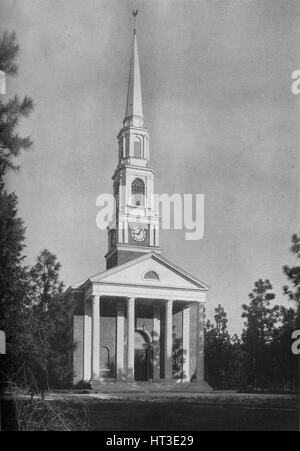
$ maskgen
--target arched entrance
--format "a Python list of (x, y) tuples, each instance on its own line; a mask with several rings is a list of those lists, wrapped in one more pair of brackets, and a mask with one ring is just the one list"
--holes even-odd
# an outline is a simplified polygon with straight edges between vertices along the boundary
[(148, 335), (144, 331), (136, 330), (135, 333), (135, 341), (134, 345), (135, 349), (135, 360), (134, 379), (137, 381), (147, 381), (149, 378), (150, 354), (150, 344)]

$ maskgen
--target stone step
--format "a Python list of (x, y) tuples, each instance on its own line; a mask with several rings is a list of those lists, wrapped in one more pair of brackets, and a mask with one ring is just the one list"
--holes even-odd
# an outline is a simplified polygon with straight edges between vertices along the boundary
[(104, 393), (119, 393), (134, 392), (138, 393), (165, 392), (175, 392), (182, 393), (187, 392), (198, 393), (211, 392), (214, 390), (206, 383), (208, 382), (203, 381), (192, 383), (161, 382), (110, 382), (98, 380), (95, 380), (90, 383), (92, 388), (95, 392)]

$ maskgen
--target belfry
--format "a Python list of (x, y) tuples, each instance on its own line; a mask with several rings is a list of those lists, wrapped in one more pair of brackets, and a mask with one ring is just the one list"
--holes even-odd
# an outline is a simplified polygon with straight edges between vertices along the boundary
[(106, 254), (106, 270), (68, 288), (65, 294), (74, 306), (73, 333), (75, 348), (73, 355), (74, 384), (84, 380), (97, 390), (105, 390), (108, 382), (117, 382), (116, 386), (131, 387), (147, 382), (157, 389), (180, 389), (178, 382), (186, 382), (185, 389), (200, 391), (212, 390), (204, 380), (204, 313), (208, 286), (196, 277), (176, 266), (161, 255), (159, 236), (160, 219), (152, 200), (155, 173), (150, 162), (149, 132), (145, 126), (143, 113), (141, 81), (136, 31), (134, 27), (130, 64), (126, 109), (123, 125), (117, 137), (118, 145), (118, 160), (116, 169), (112, 177), (116, 208), (108, 228), (108, 250)]

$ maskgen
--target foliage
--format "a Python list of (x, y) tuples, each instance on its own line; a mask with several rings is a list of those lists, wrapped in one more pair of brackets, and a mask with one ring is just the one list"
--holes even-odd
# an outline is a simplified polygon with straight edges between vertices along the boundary
[(23, 281), (23, 270), (21, 269), (22, 253), (24, 247), (25, 229), (23, 222), (17, 215), (17, 196), (13, 193), (8, 193), (4, 188), (4, 184), (0, 182), (0, 325), (6, 311), (13, 308), (12, 298), (15, 302), (19, 303), (20, 288), (19, 284), (21, 276), (21, 286)]
[[(63, 396), (57, 396), (53, 395), (49, 398), (35, 396), (30, 386), (26, 387), (26, 383), (22, 383), (23, 389), (14, 386), (12, 391), (14, 403), (15, 429), (18, 431), (85, 431), (90, 429), (89, 421), (90, 411), (88, 404), (83, 399), (73, 395), (72, 399), (64, 399)], [(32, 395), (29, 399), (28, 393)]]
[(238, 389), (250, 391), (265, 390), (287, 392), (296, 392), (299, 387), (299, 357), (292, 354), (291, 349), (292, 342), (291, 337), (292, 333), (297, 327), (297, 312), (292, 308), (288, 309), (282, 306), (272, 305), (275, 296), (272, 292), (272, 286), (269, 280), (259, 280), (254, 284), (254, 288), (249, 295), (250, 303), (243, 306), (242, 316), (246, 322), (241, 339), (238, 335), (230, 336), (227, 329), (227, 316), (221, 304), (215, 310), (214, 324), (207, 320), (205, 334), (205, 358), (206, 378), (209, 384), (218, 389)]
[(228, 331), (227, 326), (228, 321), (227, 314), (222, 306), (219, 304), (215, 310), (214, 323), (210, 323), (209, 319), (206, 323), (205, 334), (205, 364), (206, 378), (209, 384), (215, 388), (222, 389), (231, 389), (236, 387), (239, 383), (236, 376), (240, 366), (240, 361), (242, 358), (240, 346), (240, 341), (237, 336), (231, 337)]
[(17, 44), (15, 32), (10, 33), (6, 31), (3, 35), (0, 40), (0, 69), (7, 74), (12, 76), (16, 75), (18, 71), (18, 67), (15, 62), (16, 57), (18, 56), (19, 50), (19, 45)]
[(273, 337), (269, 347), (270, 358), (271, 362), (271, 370), (269, 377), (268, 385), (274, 390), (279, 391), (292, 391), (296, 392), (299, 385), (299, 357), (295, 355), (291, 352), (291, 340), (292, 332), (296, 329), (297, 317), (296, 311), (292, 308), (288, 309), (282, 306), (280, 308), (279, 323), (278, 327), (274, 329)]
[[(22, 150), (28, 149), (31, 145), (30, 139), (21, 137), (16, 131), (21, 119), (28, 116), (34, 107), (31, 99), (27, 97), (20, 101), (17, 96), (7, 102), (0, 101), (0, 328), (6, 332), (8, 353), (5, 363), (5, 368), (1, 368), (2, 373), (6, 369), (10, 373), (22, 364), (24, 356), (23, 350), (24, 337), (29, 334), (24, 325), (28, 295), (30, 288), (27, 269), (23, 267), (23, 256), (25, 233), (25, 227), (23, 221), (18, 216), (18, 202), (16, 194), (7, 192), (5, 188), (5, 176), (10, 169), (16, 169), (14, 158), (20, 154)], [(0, 40), (0, 69), (10, 76), (16, 75), (18, 67), (15, 61), (19, 48), (16, 39), (15, 33), (5, 32)]]
[(63, 284), (60, 280), (59, 272), (61, 267), (55, 255), (45, 249), (41, 253), (38, 257), (35, 266), (30, 269), (31, 299), (29, 312), (27, 318), (30, 324), (32, 341), (32, 355), (31, 362), (33, 366), (34, 373), (38, 376), (38, 381), (42, 390), (47, 389), (49, 385), (61, 387), (66, 386), (70, 381), (71, 374), (70, 369), (70, 354), (73, 348), (70, 323), (72, 314), (71, 309), (62, 298)]
[(279, 306), (272, 307), (271, 302), (276, 296), (270, 292), (272, 286), (269, 280), (265, 280), (259, 279), (255, 284), (253, 291), (249, 295), (250, 301), (249, 305), (243, 305), (243, 310), (242, 317), (246, 319), (243, 335), (243, 339), (244, 347), (248, 354), (248, 381), (251, 385), (260, 386), (262, 391), (264, 390), (266, 372), (269, 367), (267, 359), (266, 345), (272, 341), (273, 330), (278, 318)]
[[(290, 281), (292, 285), (292, 289), (288, 286), (283, 286), (284, 293), (288, 296), (290, 300), (295, 302), (298, 311), (297, 328), (298, 330), (300, 327), (300, 266), (295, 266), (291, 267), (286, 264), (283, 268), (284, 273)], [(299, 260), (300, 256), (300, 236), (295, 233), (292, 237), (292, 245), (290, 250)]]
[[(32, 145), (31, 137), (21, 137), (16, 130), (21, 120), (28, 117), (33, 110), (34, 106), (31, 98), (26, 96), (21, 101), (17, 95), (5, 102), (0, 101), (0, 179), (11, 169), (15, 170), (19, 167), (14, 162), (15, 157), (19, 156), (22, 150), (28, 150)], [(19, 47), (16, 41), (16, 37), (15, 33), (11, 33), (5, 32), (0, 40), (0, 69), (10, 76), (17, 75), (18, 67), (15, 61), (19, 51)]]
[[(17, 380), (21, 371), (29, 371), (35, 375), (39, 389), (45, 390), (49, 384), (65, 385), (70, 378), (70, 354), (71, 350), (70, 323), (71, 314), (69, 306), (64, 303), (61, 297), (63, 285), (59, 278), (60, 265), (55, 255), (46, 250), (42, 252), (33, 268), (23, 267), (24, 252), (25, 228), (23, 221), (18, 216), (18, 201), (15, 193), (8, 193), (5, 187), (5, 177), (9, 170), (18, 169), (14, 159), (19, 156), (21, 151), (29, 149), (32, 145), (30, 137), (21, 137), (16, 130), (22, 119), (28, 117), (33, 109), (33, 101), (27, 96), (21, 100), (16, 96), (6, 102), (0, 101), (0, 328), (6, 332), (7, 342), (7, 355), (4, 366), (1, 370), (5, 377)], [(0, 70), (11, 76), (16, 75), (18, 69), (16, 60), (19, 50), (15, 33), (5, 32), (0, 40)]]

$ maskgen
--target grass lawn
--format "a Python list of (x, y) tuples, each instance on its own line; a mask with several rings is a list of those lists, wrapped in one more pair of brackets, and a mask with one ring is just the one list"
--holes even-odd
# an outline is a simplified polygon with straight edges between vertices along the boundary
[(299, 403), (297, 397), (247, 396), (227, 396), (207, 395), (198, 397), (157, 398), (105, 400), (91, 401), (91, 412), (90, 421), (91, 429), (101, 431), (149, 431), (153, 430), (168, 431), (266, 431), (299, 431)]
[(256, 395), (219, 392), (207, 394), (187, 393), (183, 394), (173, 393), (131, 393), (105, 394), (85, 393), (77, 394), (70, 392), (52, 393), (47, 396), (47, 402), (51, 404), (71, 407), (73, 418), (78, 419), (82, 412), (86, 412), (87, 430), (104, 431), (258, 431), (299, 431), (299, 400), (298, 396), (274, 395)]

